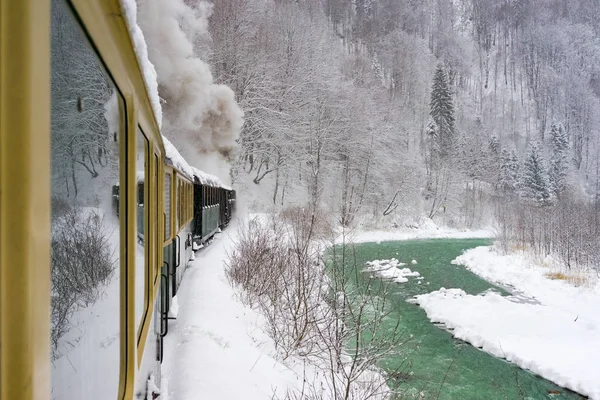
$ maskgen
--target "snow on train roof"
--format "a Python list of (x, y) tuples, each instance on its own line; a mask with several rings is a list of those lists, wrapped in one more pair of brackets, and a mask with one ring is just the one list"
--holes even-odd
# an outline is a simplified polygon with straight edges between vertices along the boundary
[(202, 171), (194, 167), (192, 167), (193, 172), (195, 177), (197, 177), (201, 184), (208, 185), (214, 187), (219, 187), (223, 188), (227, 190), (231, 190), (231, 187), (223, 184), (218, 177), (215, 176)]
[(153, 64), (149, 61), (148, 52), (148, 48), (142, 31), (137, 22), (137, 6), (135, 0), (121, 0), (121, 7), (124, 13), (126, 24), (128, 27), (133, 45), (144, 80), (158, 126), (161, 127), (162, 123), (162, 109), (158, 92), (158, 86), (157, 73)]
[(183, 157), (172, 143), (164, 136), (162, 136), (166, 154), (165, 153), (165, 157), (170, 160), (174, 167), (175, 167), (187, 175), (191, 179), (193, 179), (194, 173), (193, 167), (191, 167)]

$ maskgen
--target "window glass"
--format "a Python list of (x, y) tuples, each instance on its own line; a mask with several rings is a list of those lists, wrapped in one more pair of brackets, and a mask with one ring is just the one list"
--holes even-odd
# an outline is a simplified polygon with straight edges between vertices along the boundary
[(124, 217), (124, 209), (120, 203), (125, 201), (125, 190), (120, 190), (119, 140), (124, 123), (123, 100), (65, 0), (52, 0), (51, 29), (51, 286), (51, 357), (52, 399), (115, 399), (118, 393), (120, 358), (120, 219)]
[(178, 178), (176, 179), (175, 198), (176, 209), (175, 216), (176, 214), (175, 229), (175, 234), (177, 233), (179, 228), (180, 214), (180, 192), (179, 188), (180, 186), (180, 182)]
[[(154, 202), (154, 210), (156, 216), (155, 221), (155, 225), (153, 226), (155, 245), (157, 247), (162, 247), (162, 242), (159, 235), (160, 231), (157, 226), (160, 220), (162, 222), (162, 218), (159, 206), (159, 181), (158, 177), (159, 171), (159, 159), (157, 154), (155, 152), (154, 157), (154, 186), (153, 190), (155, 195)], [(158, 266), (159, 260), (155, 260), (153, 263), (153, 269), (152, 267), (153, 276), (156, 277), (158, 272), (159, 264)]]
[(166, 217), (165, 226), (165, 240), (168, 240), (170, 236), (170, 223), (171, 201), (170, 197), (171, 191), (171, 174), (165, 174), (165, 200), (164, 198), (165, 206), (164, 208), (165, 212), (165, 219)]
[(146, 270), (146, 242), (145, 238), (147, 211), (146, 209), (148, 204), (145, 186), (147, 183), (146, 172), (148, 161), (148, 141), (142, 131), (138, 128), (137, 132), (136, 149), (136, 178), (137, 182), (136, 186), (137, 190), (136, 197), (137, 201), (136, 205), (137, 233), (135, 265), (135, 311), (136, 331), (139, 332), (139, 328), (142, 324), (145, 314), (147, 297), (146, 293), (148, 290)]

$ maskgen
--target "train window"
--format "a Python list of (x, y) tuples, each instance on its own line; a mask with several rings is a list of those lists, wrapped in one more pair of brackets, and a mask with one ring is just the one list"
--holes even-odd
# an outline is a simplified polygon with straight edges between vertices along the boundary
[(190, 207), (189, 184), (186, 184), (186, 221), (188, 221), (190, 216)]
[(136, 169), (137, 191), (136, 195), (137, 239), (135, 249), (135, 310), (136, 332), (138, 332), (143, 324), (144, 316), (148, 299), (148, 287), (146, 269), (147, 269), (146, 250), (147, 245), (146, 234), (149, 230), (145, 228), (147, 224), (149, 202), (147, 201), (150, 188), (146, 172), (148, 170), (149, 148), (148, 140), (142, 131), (138, 128), (136, 138)]
[[(155, 220), (157, 225), (162, 219), (159, 204), (160, 199), (159, 192), (159, 160), (158, 155), (154, 152), (154, 184), (155, 202), (154, 207), (156, 218)], [(158, 247), (162, 242), (158, 239), (160, 239), (160, 229), (156, 224), (153, 229), (155, 232), (155, 246)], [(155, 260), (153, 268), (154, 283), (158, 275), (159, 268), (159, 264), (160, 260)], [(154, 252), (155, 256), (158, 252)]]
[(177, 234), (179, 229), (180, 213), (180, 189), (179, 191), (180, 183), (179, 178), (176, 179), (175, 198), (176, 210), (175, 214), (176, 218), (175, 225), (175, 234)]
[(167, 173), (165, 176), (165, 199), (164, 197), (165, 205), (164, 209), (165, 211), (165, 240), (169, 239), (171, 235), (170, 231), (171, 213), (171, 174)]
[(120, 262), (121, 218), (125, 217), (126, 190), (120, 186), (120, 157), (124, 142), (124, 101), (66, 1), (52, 0), (51, 7), (51, 261), (51, 371), (53, 399), (115, 399), (118, 394), (120, 365)]

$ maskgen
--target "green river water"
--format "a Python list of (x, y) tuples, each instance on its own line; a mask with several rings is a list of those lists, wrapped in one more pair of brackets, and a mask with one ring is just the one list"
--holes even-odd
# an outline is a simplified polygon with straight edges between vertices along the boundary
[[(357, 244), (348, 258), (347, 269), (352, 283), (360, 292), (370, 278), (368, 273), (356, 273), (356, 267), (363, 271), (366, 261), (395, 258), (417, 271), (424, 277), (421, 284), (413, 277), (407, 283), (391, 284), (391, 316), (386, 319), (387, 329), (391, 329), (399, 321), (403, 336), (413, 337), (398, 350), (400, 354), (386, 359), (379, 365), (386, 371), (402, 371), (389, 384), (397, 388), (397, 399), (409, 398), (473, 400), (496, 399), (580, 399), (584, 398), (529, 372), (452, 337), (450, 333), (432, 324), (419, 306), (405, 301), (416, 295), (427, 293), (442, 288), (460, 288), (471, 294), (477, 294), (492, 289), (508, 295), (506, 291), (491, 284), (462, 267), (449, 263), (467, 249), (489, 244), (488, 240), (476, 239), (435, 239), (392, 242)], [(414, 258), (419, 264), (410, 265)]]

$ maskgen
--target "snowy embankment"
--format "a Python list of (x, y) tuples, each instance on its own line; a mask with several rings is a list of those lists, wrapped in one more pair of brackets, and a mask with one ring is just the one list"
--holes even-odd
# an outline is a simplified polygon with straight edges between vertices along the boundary
[(457, 258), (453, 263), (461, 264), (490, 282), (508, 286), (516, 295), (507, 297), (491, 292), (475, 296), (467, 294), (460, 289), (444, 289), (416, 297), (416, 301), (426, 312), (431, 321), (444, 323), (454, 336), (470, 343), (496, 356), (504, 358), (549, 380), (594, 399), (600, 399), (600, 315), (600, 288), (597, 284), (584, 287), (576, 287), (564, 281), (550, 279), (545, 275), (555, 271), (535, 265), (523, 255), (501, 256), (488, 246), (472, 249)]
[(493, 228), (477, 230), (463, 230), (437, 226), (431, 219), (426, 219), (421, 223), (413, 227), (407, 227), (388, 230), (364, 231), (359, 229), (343, 231), (338, 229), (335, 243), (339, 244), (344, 243), (364, 243), (373, 242), (377, 243), (391, 241), (396, 241), (420, 239), (433, 239), (440, 238), (457, 239), (480, 238), (490, 238), (495, 236)]

